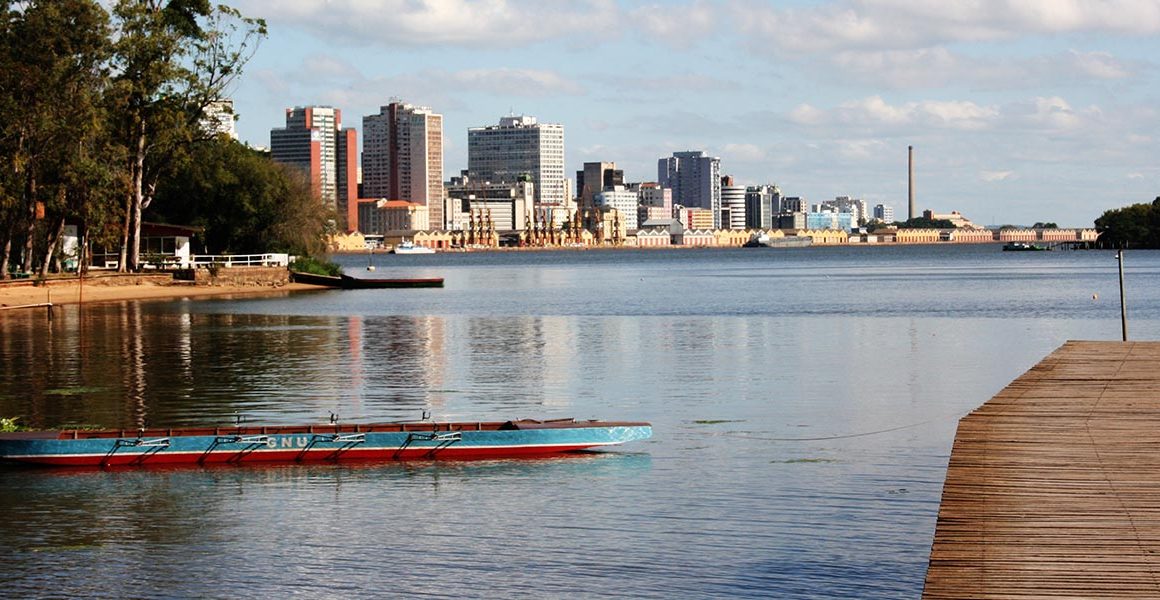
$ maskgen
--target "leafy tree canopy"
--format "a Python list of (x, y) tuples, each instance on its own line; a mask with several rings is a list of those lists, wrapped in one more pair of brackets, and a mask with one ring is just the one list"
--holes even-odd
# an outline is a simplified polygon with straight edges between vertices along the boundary
[(1095, 222), (1101, 244), (1113, 247), (1160, 248), (1160, 196), (1150, 204), (1142, 203), (1122, 208), (1105, 211)]
[(209, 254), (283, 252), (312, 255), (323, 254), (323, 237), (328, 219), (332, 218), (313, 194), (303, 174), (292, 168), (274, 162), (264, 154), (223, 136), (196, 145), (189, 154), (176, 163), (172, 175), (161, 182), (147, 220), (187, 224), (205, 228), (202, 239)]

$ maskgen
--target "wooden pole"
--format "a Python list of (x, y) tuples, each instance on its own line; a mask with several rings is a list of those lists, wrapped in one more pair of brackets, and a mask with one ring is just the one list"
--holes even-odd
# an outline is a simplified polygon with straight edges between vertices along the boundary
[(1121, 311), (1122, 341), (1126, 342), (1128, 339), (1126, 315), (1126, 309), (1124, 285), (1123, 258), (1123, 250), (1122, 248), (1117, 251), (1116, 259), (1118, 263), (1119, 279), (1120, 305)]

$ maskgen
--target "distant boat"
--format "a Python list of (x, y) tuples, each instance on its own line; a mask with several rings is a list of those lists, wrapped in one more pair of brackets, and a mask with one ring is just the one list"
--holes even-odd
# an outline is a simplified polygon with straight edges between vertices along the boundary
[(578, 421), (574, 419), (538, 420), (524, 419), (499, 422), (441, 422), (423, 421), (402, 423), (297, 425), (293, 426), (248, 426), (88, 430), (55, 430), (0, 433), (0, 459), (46, 466), (139, 466), (319, 462), (370, 460), (494, 459), (560, 455), (651, 438), (651, 424), (643, 422)]
[(1023, 242), (1011, 242), (1006, 244), (1002, 248), (1003, 251), (1047, 251), (1051, 249), (1049, 247)]
[(390, 252), (394, 254), (431, 254), (435, 253), (435, 250), (421, 245), (417, 245), (410, 241), (406, 240), (395, 246)]
[(749, 242), (745, 243), (744, 247), (796, 248), (812, 246), (812, 238), (807, 236), (789, 236), (772, 238), (763, 232), (752, 236)]
[(347, 275), (335, 276), (320, 275), (308, 273), (292, 272), (291, 275), (294, 282), (343, 289), (411, 288), (426, 287), (443, 287), (444, 278), (360, 278)]

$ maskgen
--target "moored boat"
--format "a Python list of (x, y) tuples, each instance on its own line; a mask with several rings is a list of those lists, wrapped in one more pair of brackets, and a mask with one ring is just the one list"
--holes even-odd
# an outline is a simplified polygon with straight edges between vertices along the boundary
[(444, 278), (368, 278), (354, 277), (344, 274), (340, 276), (330, 276), (296, 272), (291, 272), (292, 277), (295, 282), (344, 289), (412, 288), (421, 287), (443, 287)]
[(415, 244), (411, 241), (403, 241), (391, 250), (391, 254), (434, 254), (436, 250), (424, 246)]
[(1030, 243), (1022, 242), (1012, 242), (1005, 244), (1002, 248), (1003, 251), (1047, 251), (1051, 249), (1048, 247)]
[(341, 278), (342, 288), (348, 289), (406, 288), (427, 287), (443, 287), (444, 278), (361, 278), (349, 276), (344, 274)]
[(0, 433), (0, 459), (46, 466), (153, 466), (191, 464), (238, 464), (284, 462), (494, 459), (559, 455), (651, 438), (651, 424), (643, 422), (578, 421), (574, 419), (539, 420), (523, 419), (500, 422), (442, 422), (424, 421), (404, 423), (208, 427), (126, 430), (55, 430)]

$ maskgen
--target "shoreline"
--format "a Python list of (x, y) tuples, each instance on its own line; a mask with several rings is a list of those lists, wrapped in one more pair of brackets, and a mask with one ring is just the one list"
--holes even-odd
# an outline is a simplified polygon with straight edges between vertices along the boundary
[(27, 280), (7, 281), (0, 282), (0, 314), (53, 305), (80, 304), (114, 302), (245, 296), (282, 295), (291, 292), (322, 290), (329, 288), (301, 283), (287, 283), (279, 285), (195, 285), (191, 283), (174, 281), (166, 275), (120, 275), (115, 282), (101, 281), (107, 277), (65, 278), (50, 279), (43, 282), (31, 282)]

